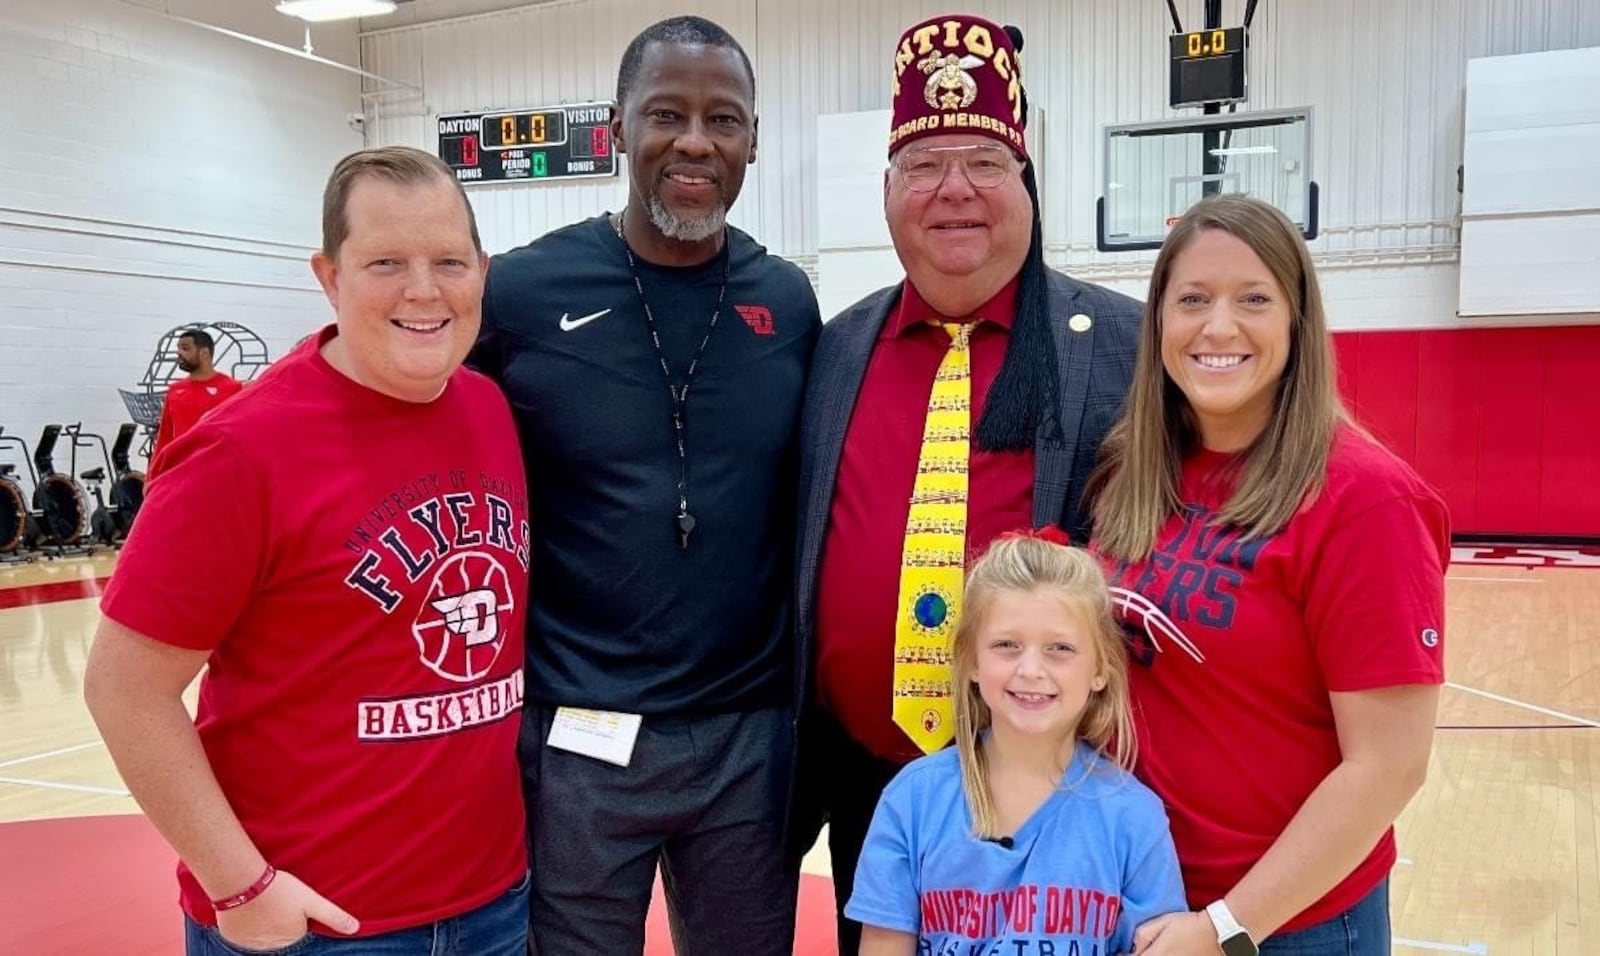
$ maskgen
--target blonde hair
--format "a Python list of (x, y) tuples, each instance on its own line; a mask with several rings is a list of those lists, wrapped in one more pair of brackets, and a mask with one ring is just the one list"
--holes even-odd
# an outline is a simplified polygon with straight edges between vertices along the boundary
[(1246, 538), (1264, 537), (1282, 529), (1307, 498), (1321, 489), (1336, 428), (1349, 420), (1338, 394), (1333, 347), (1312, 260), (1301, 234), (1282, 212), (1265, 202), (1238, 194), (1206, 198), (1192, 206), (1172, 229), (1156, 260), (1143, 316), (1139, 346), (1125, 412), (1105, 440), (1098, 465), (1087, 486), (1098, 548), (1111, 557), (1134, 562), (1148, 557), (1165, 522), (1180, 509), (1178, 486), (1182, 460), (1201, 446), (1195, 412), (1164, 369), (1161, 356), (1162, 308), (1176, 257), (1206, 230), (1221, 230), (1247, 244), (1271, 272), (1291, 308), (1289, 352), (1266, 428), (1242, 455), (1237, 488), (1213, 522), (1243, 529)]
[(996, 811), (988, 783), (988, 764), (980, 740), (992, 723), (992, 715), (975, 682), (979, 637), (989, 605), (999, 592), (1055, 591), (1073, 606), (1091, 637), (1104, 688), (1091, 693), (1075, 733), (1109, 761), (1128, 771), (1136, 758), (1136, 742), (1132, 724), (1126, 654), (1114, 617), (1106, 578), (1096, 559), (1082, 549), (1063, 546), (1038, 537), (1016, 535), (999, 538), (967, 573), (961, 614), (952, 649), (955, 731), (964, 788), (972, 816), (975, 835), (981, 838), (999, 837)]

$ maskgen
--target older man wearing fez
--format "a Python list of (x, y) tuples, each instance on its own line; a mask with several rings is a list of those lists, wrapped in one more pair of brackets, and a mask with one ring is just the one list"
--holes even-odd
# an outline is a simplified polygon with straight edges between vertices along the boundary
[[(906, 277), (850, 307), (825, 325), (814, 357), (802, 428), (799, 640), (811, 706), (804, 722), (790, 849), (804, 853), (826, 821), (839, 908), (849, 897), (862, 842), (882, 788), (903, 765), (952, 741), (953, 725), (948, 658), (967, 560), (1006, 530), (1059, 524), (1076, 543), (1087, 539), (1081, 491), (1130, 384), (1141, 303), (1071, 278), (1044, 265), (1036, 171), (1029, 156), (1020, 31), (971, 16), (949, 14), (906, 29), (888, 59), (893, 110), (884, 183), (885, 216)], [(839, 916), (840, 953), (857, 953), (861, 926)], [(957, 494), (921, 476), (959, 474)]]

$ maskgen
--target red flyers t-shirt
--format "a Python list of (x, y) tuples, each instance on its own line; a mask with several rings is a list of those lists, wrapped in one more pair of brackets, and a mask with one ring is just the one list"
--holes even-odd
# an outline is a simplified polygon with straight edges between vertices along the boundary
[[(1401, 460), (1351, 428), (1342, 428), (1334, 441), (1325, 488), (1275, 536), (1245, 541), (1238, 532), (1206, 523), (1231, 494), (1229, 456), (1203, 451), (1185, 463), (1179, 492), (1186, 510), (1166, 523), (1148, 560), (1112, 569), (1112, 585), (1137, 594), (1118, 593), (1119, 614), (1131, 641), (1131, 680), (1139, 747), (1138, 773), (1166, 802), (1189, 901), (1196, 909), (1224, 896), (1269, 849), (1310, 794), (1342, 759), (1329, 694), (1443, 681), (1443, 581), (1450, 554), (1447, 512), (1441, 500)], [(1362, 899), (1387, 873), (1397, 856), (1391, 829), (1350, 876), (1281, 929), (1288, 932), (1328, 919)], [(1178, 634), (1204, 658), (1200, 663), (1183, 650)]]
[[(102, 611), (125, 626), (167, 644), (210, 652), (195, 723), (213, 769), (236, 815), (269, 862), (296, 875), (361, 921), (366, 936), (456, 916), (491, 901), (523, 877), (527, 864), (517, 756), (529, 533), (522, 459), (508, 404), (489, 379), (462, 369), (432, 403), (408, 404), (359, 386), (329, 366), (317, 349), (334, 335), (332, 327), (287, 356), (174, 445), (105, 592)], [(206, 893), (180, 863), (183, 907), (198, 923), (215, 923)]]
[(175, 382), (168, 389), (149, 467), (147, 471), (147, 481), (152, 480), (165, 463), (157, 461), (176, 439), (190, 430), (204, 414), (241, 390), (243, 386), (231, 377), (219, 372), (204, 381), (182, 379)]

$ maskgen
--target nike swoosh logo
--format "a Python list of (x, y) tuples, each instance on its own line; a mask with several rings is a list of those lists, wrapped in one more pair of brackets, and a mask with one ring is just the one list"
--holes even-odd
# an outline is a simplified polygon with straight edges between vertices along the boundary
[(574, 330), (613, 311), (609, 308), (574, 319), (569, 319), (568, 314), (563, 314), (558, 324), (560, 329), (565, 332)]

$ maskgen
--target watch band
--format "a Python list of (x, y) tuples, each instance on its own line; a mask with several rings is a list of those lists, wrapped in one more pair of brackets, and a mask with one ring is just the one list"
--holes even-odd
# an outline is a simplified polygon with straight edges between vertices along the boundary
[(1258, 956), (1258, 946), (1249, 933), (1234, 917), (1224, 900), (1219, 899), (1206, 906), (1205, 911), (1212, 922), (1217, 934), (1218, 942), (1225, 956)]

